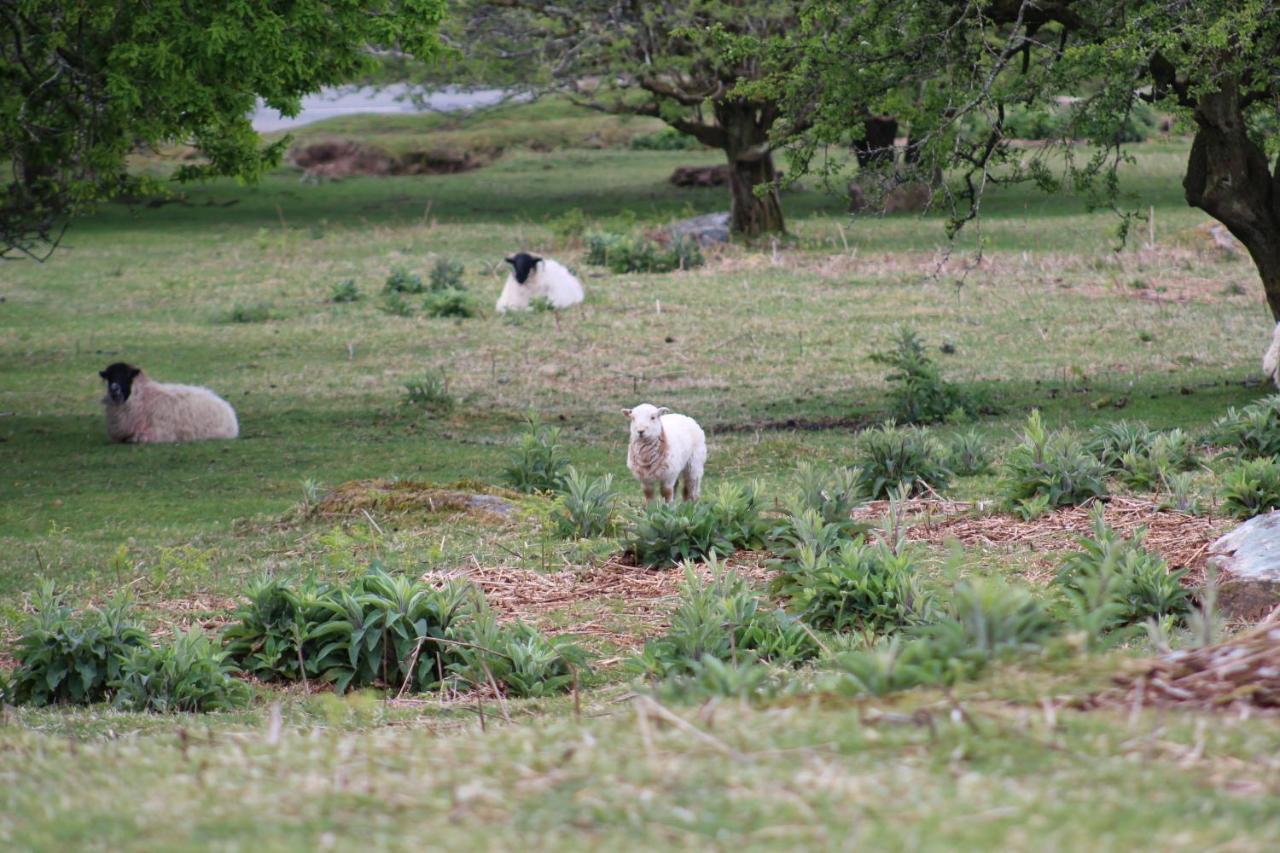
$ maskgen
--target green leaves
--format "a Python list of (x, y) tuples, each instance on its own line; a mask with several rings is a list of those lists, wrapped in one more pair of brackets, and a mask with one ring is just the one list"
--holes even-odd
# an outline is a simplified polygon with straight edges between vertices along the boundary
[(531, 412), (526, 419), (526, 427), (517, 444), (508, 454), (508, 464), (503, 473), (503, 478), (512, 488), (522, 492), (558, 492), (564, 489), (568, 459), (559, 443), (560, 432), (558, 428), (544, 426)]
[(1020, 443), (1009, 452), (1003, 466), (1001, 483), (1006, 501), (1013, 509), (1035, 507), (1037, 513), (1060, 506), (1075, 505), (1107, 494), (1105, 466), (1087, 451), (1079, 440), (1067, 432), (1046, 430), (1038, 410), (1032, 410)]
[(741, 548), (758, 547), (766, 537), (767, 525), (761, 515), (756, 489), (732, 483), (721, 483), (700, 501), (673, 503), (658, 502), (648, 506), (634, 519), (623, 549), (642, 565), (661, 566), (687, 561), (701, 561), (713, 555), (726, 556)]

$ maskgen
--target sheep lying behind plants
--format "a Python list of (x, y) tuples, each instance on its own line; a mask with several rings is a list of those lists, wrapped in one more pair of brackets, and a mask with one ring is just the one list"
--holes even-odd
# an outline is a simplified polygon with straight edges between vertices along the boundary
[(672, 501), (677, 480), (683, 478), (683, 496), (685, 500), (696, 500), (699, 496), (707, 452), (704, 432), (695, 420), (685, 415), (671, 413), (667, 407), (660, 408), (646, 403), (621, 412), (630, 418), (630, 441), (628, 451), (628, 467), (642, 485), (646, 501), (653, 500), (655, 483), (660, 487), (662, 500)]
[(1277, 323), (1273, 331), (1273, 339), (1263, 358), (1263, 369), (1266, 376), (1278, 386), (1280, 386), (1280, 364), (1280, 323)]
[(584, 294), (580, 281), (562, 265), (558, 262), (521, 252), (504, 260), (514, 267), (495, 306), (498, 312), (528, 310), (532, 300), (540, 298), (546, 300), (555, 308), (559, 309), (583, 302)]
[(98, 374), (107, 382), (107, 393), (103, 400), (109, 437), (116, 442), (148, 443), (159, 442), (180, 442), (219, 438), (234, 438), (238, 436), (238, 422), (233, 408), (210, 390), (202, 387), (155, 382), (137, 367), (118, 361)]

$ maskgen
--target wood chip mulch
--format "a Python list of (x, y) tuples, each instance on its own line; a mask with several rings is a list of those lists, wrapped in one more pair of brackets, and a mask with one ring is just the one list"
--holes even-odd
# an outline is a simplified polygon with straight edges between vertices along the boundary
[[(1036, 562), (1046, 570), (1033, 577), (1046, 581), (1053, 576), (1059, 552), (1078, 548), (1078, 538), (1092, 534), (1090, 506), (1065, 507), (1029, 521), (1004, 513), (993, 513), (989, 506), (933, 499), (917, 499), (905, 503), (901, 510), (911, 523), (907, 539), (937, 544), (956, 539), (964, 546), (1006, 550), (1023, 549), (1036, 554)], [(1146, 547), (1162, 555), (1172, 569), (1187, 568), (1184, 582), (1194, 586), (1202, 582), (1208, 547), (1234, 524), (1228, 519), (1189, 515), (1161, 509), (1153, 500), (1114, 496), (1103, 503), (1105, 522), (1126, 537), (1132, 537), (1141, 526), (1147, 528)], [(888, 501), (878, 501), (859, 511), (855, 517), (873, 521), (889, 511)]]
[[(629, 565), (616, 557), (598, 565), (552, 572), (504, 566), (483, 566), (476, 562), (464, 568), (424, 574), (425, 581), (459, 578), (474, 582), (483, 592), (490, 606), (502, 621), (518, 619), (528, 621), (550, 634), (569, 633), (605, 639), (624, 649), (635, 649), (666, 626), (686, 575), (679, 569), (654, 569)], [(742, 551), (720, 564), (761, 585), (770, 577), (763, 565), (767, 555)], [(547, 620), (553, 614), (572, 611), (577, 605), (588, 609), (582, 621)], [(701, 563), (694, 569), (699, 577), (706, 578), (711, 570)]]
[(1127, 706), (1135, 709), (1150, 706), (1196, 708), (1214, 710), (1233, 710), (1245, 715), (1260, 711), (1270, 713), (1280, 713), (1280, 607), (1254, 628), (1221, 643), (1193, 650), (1178, 650), (1140, 664), (1137, 670), (1116, 677), (1117, 688), (1093, 698), (1097, 706)]

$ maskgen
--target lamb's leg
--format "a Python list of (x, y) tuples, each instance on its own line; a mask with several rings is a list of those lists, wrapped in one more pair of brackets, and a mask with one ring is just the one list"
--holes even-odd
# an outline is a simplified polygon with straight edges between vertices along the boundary
[(652, 483), (647, 482), (642, 484), (646, 504), (651, 503), (654, 498), (654, 487)]
[(663, 500), (668, 503), (672, 503), (674, 496), (674, 490), (675, 482), (674, 480), (669, 483), (664, 481), (661, 485), (661, 492)]
[(691, 466), (683, 472), (683, 496), (686, 501), (694, 501), (698, 500), (700, 493), (701, 472), (697, 471)]

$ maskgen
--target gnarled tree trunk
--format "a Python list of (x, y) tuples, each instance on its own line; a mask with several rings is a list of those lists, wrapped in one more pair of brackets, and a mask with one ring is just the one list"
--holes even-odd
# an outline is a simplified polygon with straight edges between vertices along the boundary
[(723, 133), (723, 148), (728, 159), (731, 200), (730, 228), (733, 233), (753, 237), (769, 233), (786, 233), (778, 189), (778, 176), (774, 166), (768, 136), (770, 128), (776, 116), (776, 109), (773, 105), (763, 106), (741, 101), (723, 101), (715, 104), (715, 112), (720, 129)]
[(1265, 152), (1248, 137), (1240, 93), (1235, 80), (1225, 77), (1217, 91), (1199, 96), (1194, 113), (1197, 128), (1183, 184), (1187, 203), (1203, 210), (1223, 224), (1248, 250), (1260, 275), (1273, 316), (1280, 320), (1280, 159), (1273, 171), (1269, 170)]

